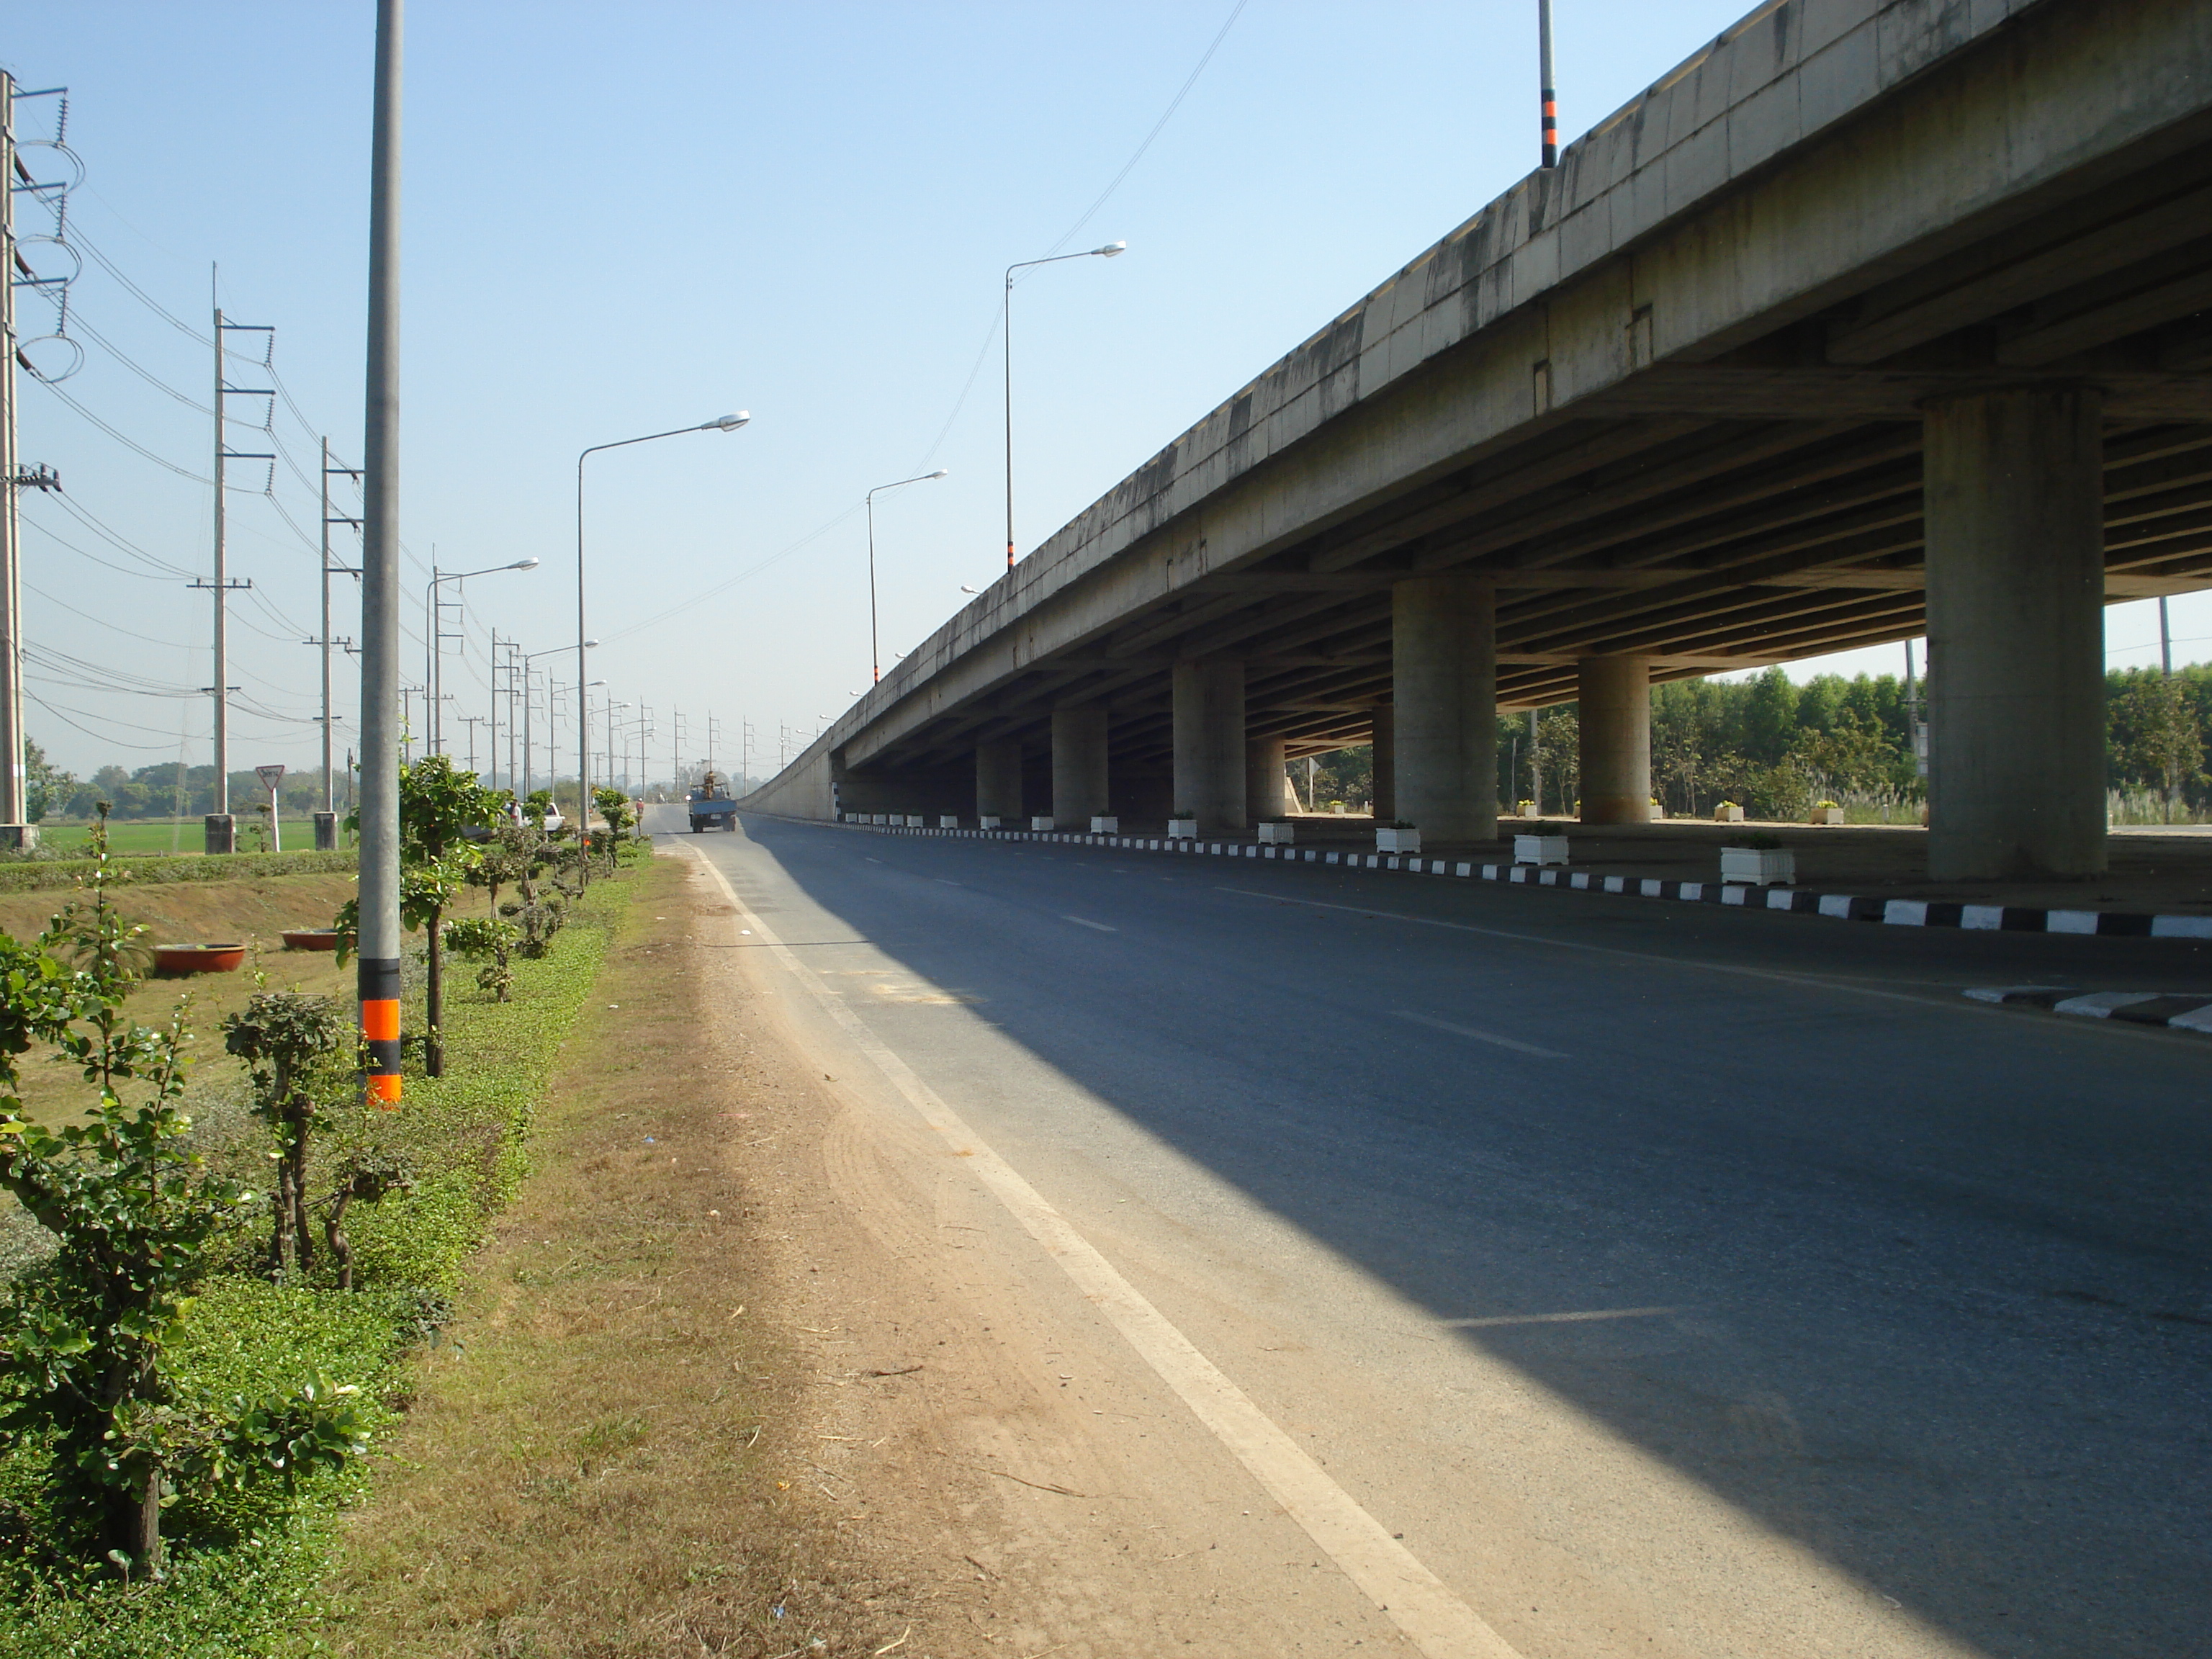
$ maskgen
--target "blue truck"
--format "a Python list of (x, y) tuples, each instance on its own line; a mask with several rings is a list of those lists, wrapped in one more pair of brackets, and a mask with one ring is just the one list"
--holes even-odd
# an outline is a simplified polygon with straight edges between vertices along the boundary
[(703, 775), (698, 785), (687, 791), (687, 809), (691, 832), (697, 833), (714, 827), (734, 831), (737, 826), (737, 803), (729, 794), (719, 774), (709, 771)]

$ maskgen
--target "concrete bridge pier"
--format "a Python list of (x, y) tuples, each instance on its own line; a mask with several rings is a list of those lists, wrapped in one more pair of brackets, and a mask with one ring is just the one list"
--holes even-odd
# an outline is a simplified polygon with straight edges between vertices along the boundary
[(1051, 716), (1052, 816), (1060, 828), (1087, 829), (1091, 816), (1109, 813), (1108, 711), (1103, 705), (1092, 704), (1053, 710)]
[[(1488, 842), (1497, 838), (1495, 594), (1492, 583), (1474, 575), (1436, 575), (1402, 580), (1393, 584), (1393, 812), (1420, 829), (1425, 840), (1441, 842)], [(1378, 745), (1377, 817), (1382, 817)]]
[(1005, 739), (978, 744), (975, 751), (975, 811), (978, 817), (996, 816), (1012, 825), (1024, 817), (1022, 744), (1018, 739)]
[(1926, 611), (1930, 666), (1929, 873), (1937, 879), (2088, 877), (2106, 869), (2103, 616), (2102, 397), (2088, 386), (2037, 385), (1937, 398), (1923, 406)]
[(1250, 738), (1247, 744), (1246, 806), (1253, 823), (1281, 819), (1287, 811), (1285, 784), (1285, 741), (1280, 735)]
[(1580, 820), (1590, 823), (1644, 823), (1650, 817), (1650, 697), (1648, 659), (1638, 654), (1585, 657), (1578, 662)]
[(1395, 711), (1390, 705), (1379, 705), (1372, 710), (1370, 725), (1372, 815), (1377, 823), (1387, 823), (1396, 817)]
[(1239, 658), (1208, 657), (1177, 660), (1171, 670), (1174, 805), (1195, 812), (1202, 836), (1242, 836), (1247, 828), (1247, 764), (1244, 665)]

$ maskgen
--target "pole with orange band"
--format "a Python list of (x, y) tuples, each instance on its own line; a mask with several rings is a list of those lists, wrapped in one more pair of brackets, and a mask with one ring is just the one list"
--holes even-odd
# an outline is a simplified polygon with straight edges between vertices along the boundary
[(401, 945), (398, 775), (402, 723), (399, 708), (400, 577), (398, 401), (399, 178), (402, 0), (378, 0), (375, 46), (364, 436), (361, 720), (362, 743), (359, 803), (358, 994), (366, 1057), (365, 1093), (371, 1103), (390, 1109), (400, 1103)]
[(1557, 106), (1554, 78), (1551, 0), (1538, 0), (1541, 125), (1541, 167), (1555, 167), (1558, 155)]

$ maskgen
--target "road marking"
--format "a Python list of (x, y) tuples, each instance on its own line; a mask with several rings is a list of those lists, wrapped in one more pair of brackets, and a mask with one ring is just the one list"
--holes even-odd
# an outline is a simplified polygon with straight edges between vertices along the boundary
[(1680, 1308), (1671, 1306), (1627, 1309), (1566, 1311), (1545, 1314), (1488, 1316), (1445, 1320), (1438, 1322), (1448, 1328), (1462, 1329), (1484, 1328), (1529, 1324), (1560, 1323), (1672, 1316), (1683, 1311)]
[(1117, 928), (1073, 915), (1063, 915), (1061, 919), (1070, 922), (1101, 932), (1111, 933), (1119, 932)]
[(932, 879), (940, 884), (959, 887), (963, 886), (964, 884), (947, 878), (933, 878)]
[(1565, 1059), (1570, 1057), (1560, 1052), (1501, 1036), (1461, 1025), (1411, 1011), (1394, 1011), (1395, 1017), (1425, 1026), (1511, 1050), (1540, 1057)]
[(943, 1141), (957, 1155), (1152, 1369), (1426, 1659), (1521, 1659), (1516, 1650), (1358, 1503), (1122, 1276), (1111, 1263), (877, 1036), (861, 1018), (744, 904), (720, 869), (702, 854), (687, 848), (784, 967)]

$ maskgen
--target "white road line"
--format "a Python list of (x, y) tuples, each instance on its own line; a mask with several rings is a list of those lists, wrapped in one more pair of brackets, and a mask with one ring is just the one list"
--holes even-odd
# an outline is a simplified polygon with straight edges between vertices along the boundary
[(1532, 1324), (1565, 1323), (1671, 1316), (1683, 1311), (1678, 1307), (1668, 1306), (1630, 1309), (1581, 1310), (1529, 1315), (1498, 1316), (1444, 1320), (1438, 1322), (1450, 1328), (1471, 1329)]
[(731, 904), (860, 1050), (1059, 1265), (1078, 1288), (1325, 1553), (1428, 1659), (1520, 1659), (1515, 1650), (1346, 1492), (1143, 1296), (1016, 1170), (1004, 1161), (742, 902), (720, 869), (689, 848)]
[(1410, 1011), (1393, 1011), (1395, 1017), (1443, 1031), (1511, 1050), (1540, 1057), (1565, 1059), (1570, 1057), (1561, 1052), (1446, 1021)]
[(1060, 919), (1073, 923), (1098, 931), (1110, 933), (1119, 932), (1117, 928), (1073, 915), (1064, 915)]

